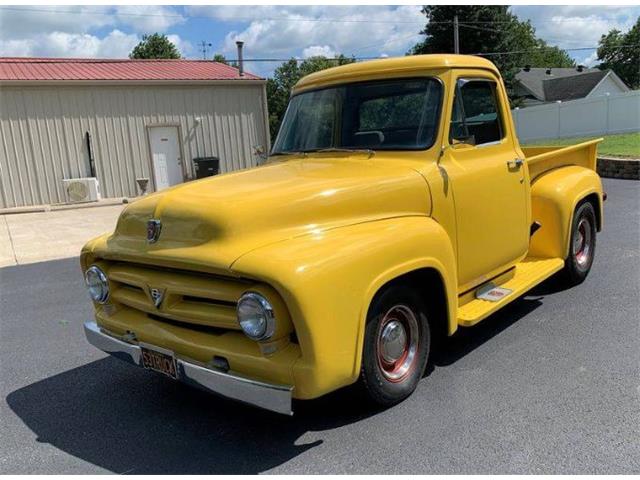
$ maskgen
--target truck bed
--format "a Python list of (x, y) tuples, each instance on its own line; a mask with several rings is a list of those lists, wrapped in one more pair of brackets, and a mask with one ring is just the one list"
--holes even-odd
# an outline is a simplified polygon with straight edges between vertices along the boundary
[(522, 147), (529, 169), (531, 180), (550, 170), (564, 166), (575, 165), (591, 169), (596, 171), (597, 145), (603, 138), (596, 139), (574, 145), (563, 147), (546, 146)]

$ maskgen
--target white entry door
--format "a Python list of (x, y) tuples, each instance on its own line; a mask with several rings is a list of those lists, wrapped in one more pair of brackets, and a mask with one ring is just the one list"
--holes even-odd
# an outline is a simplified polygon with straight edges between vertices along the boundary
[(178, 138), (178, 131), (177, 127), (151, 127), (149, 130), (152, 159), (156, 191), (180, 183), (184, 181)]

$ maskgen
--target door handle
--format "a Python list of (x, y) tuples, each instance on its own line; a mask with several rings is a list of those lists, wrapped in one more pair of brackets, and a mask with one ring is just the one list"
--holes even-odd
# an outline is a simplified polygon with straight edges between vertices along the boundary
[(520, 158), (517, 158), (511, 161), (507, 161), (507, 164), (510, 169), (514, 169), (519, 168), (524, 164), (524, 160)]

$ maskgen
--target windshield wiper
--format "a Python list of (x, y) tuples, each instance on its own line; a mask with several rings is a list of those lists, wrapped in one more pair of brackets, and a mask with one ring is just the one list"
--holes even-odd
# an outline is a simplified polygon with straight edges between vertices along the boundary
[(304, 152), (325, 153), (339, 152), (346, 153), (363, 153), (368, 154), (369, 158), (374, 155), (375, 155), (375, 151), (370, 149), (353, 149), (345, 148), (331, 147), (327, 148), (308, 150)]

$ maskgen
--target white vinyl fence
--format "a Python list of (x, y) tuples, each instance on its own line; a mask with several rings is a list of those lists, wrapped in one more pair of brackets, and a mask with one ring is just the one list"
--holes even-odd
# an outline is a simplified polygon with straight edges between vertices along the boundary
[(595, 97), (515, 109), (512, 112), (518, 136), (521, 142), (566, 137), (593, 136), (618, 133), (640, 132), (640, 89), (616, 95), (607, 95)]

